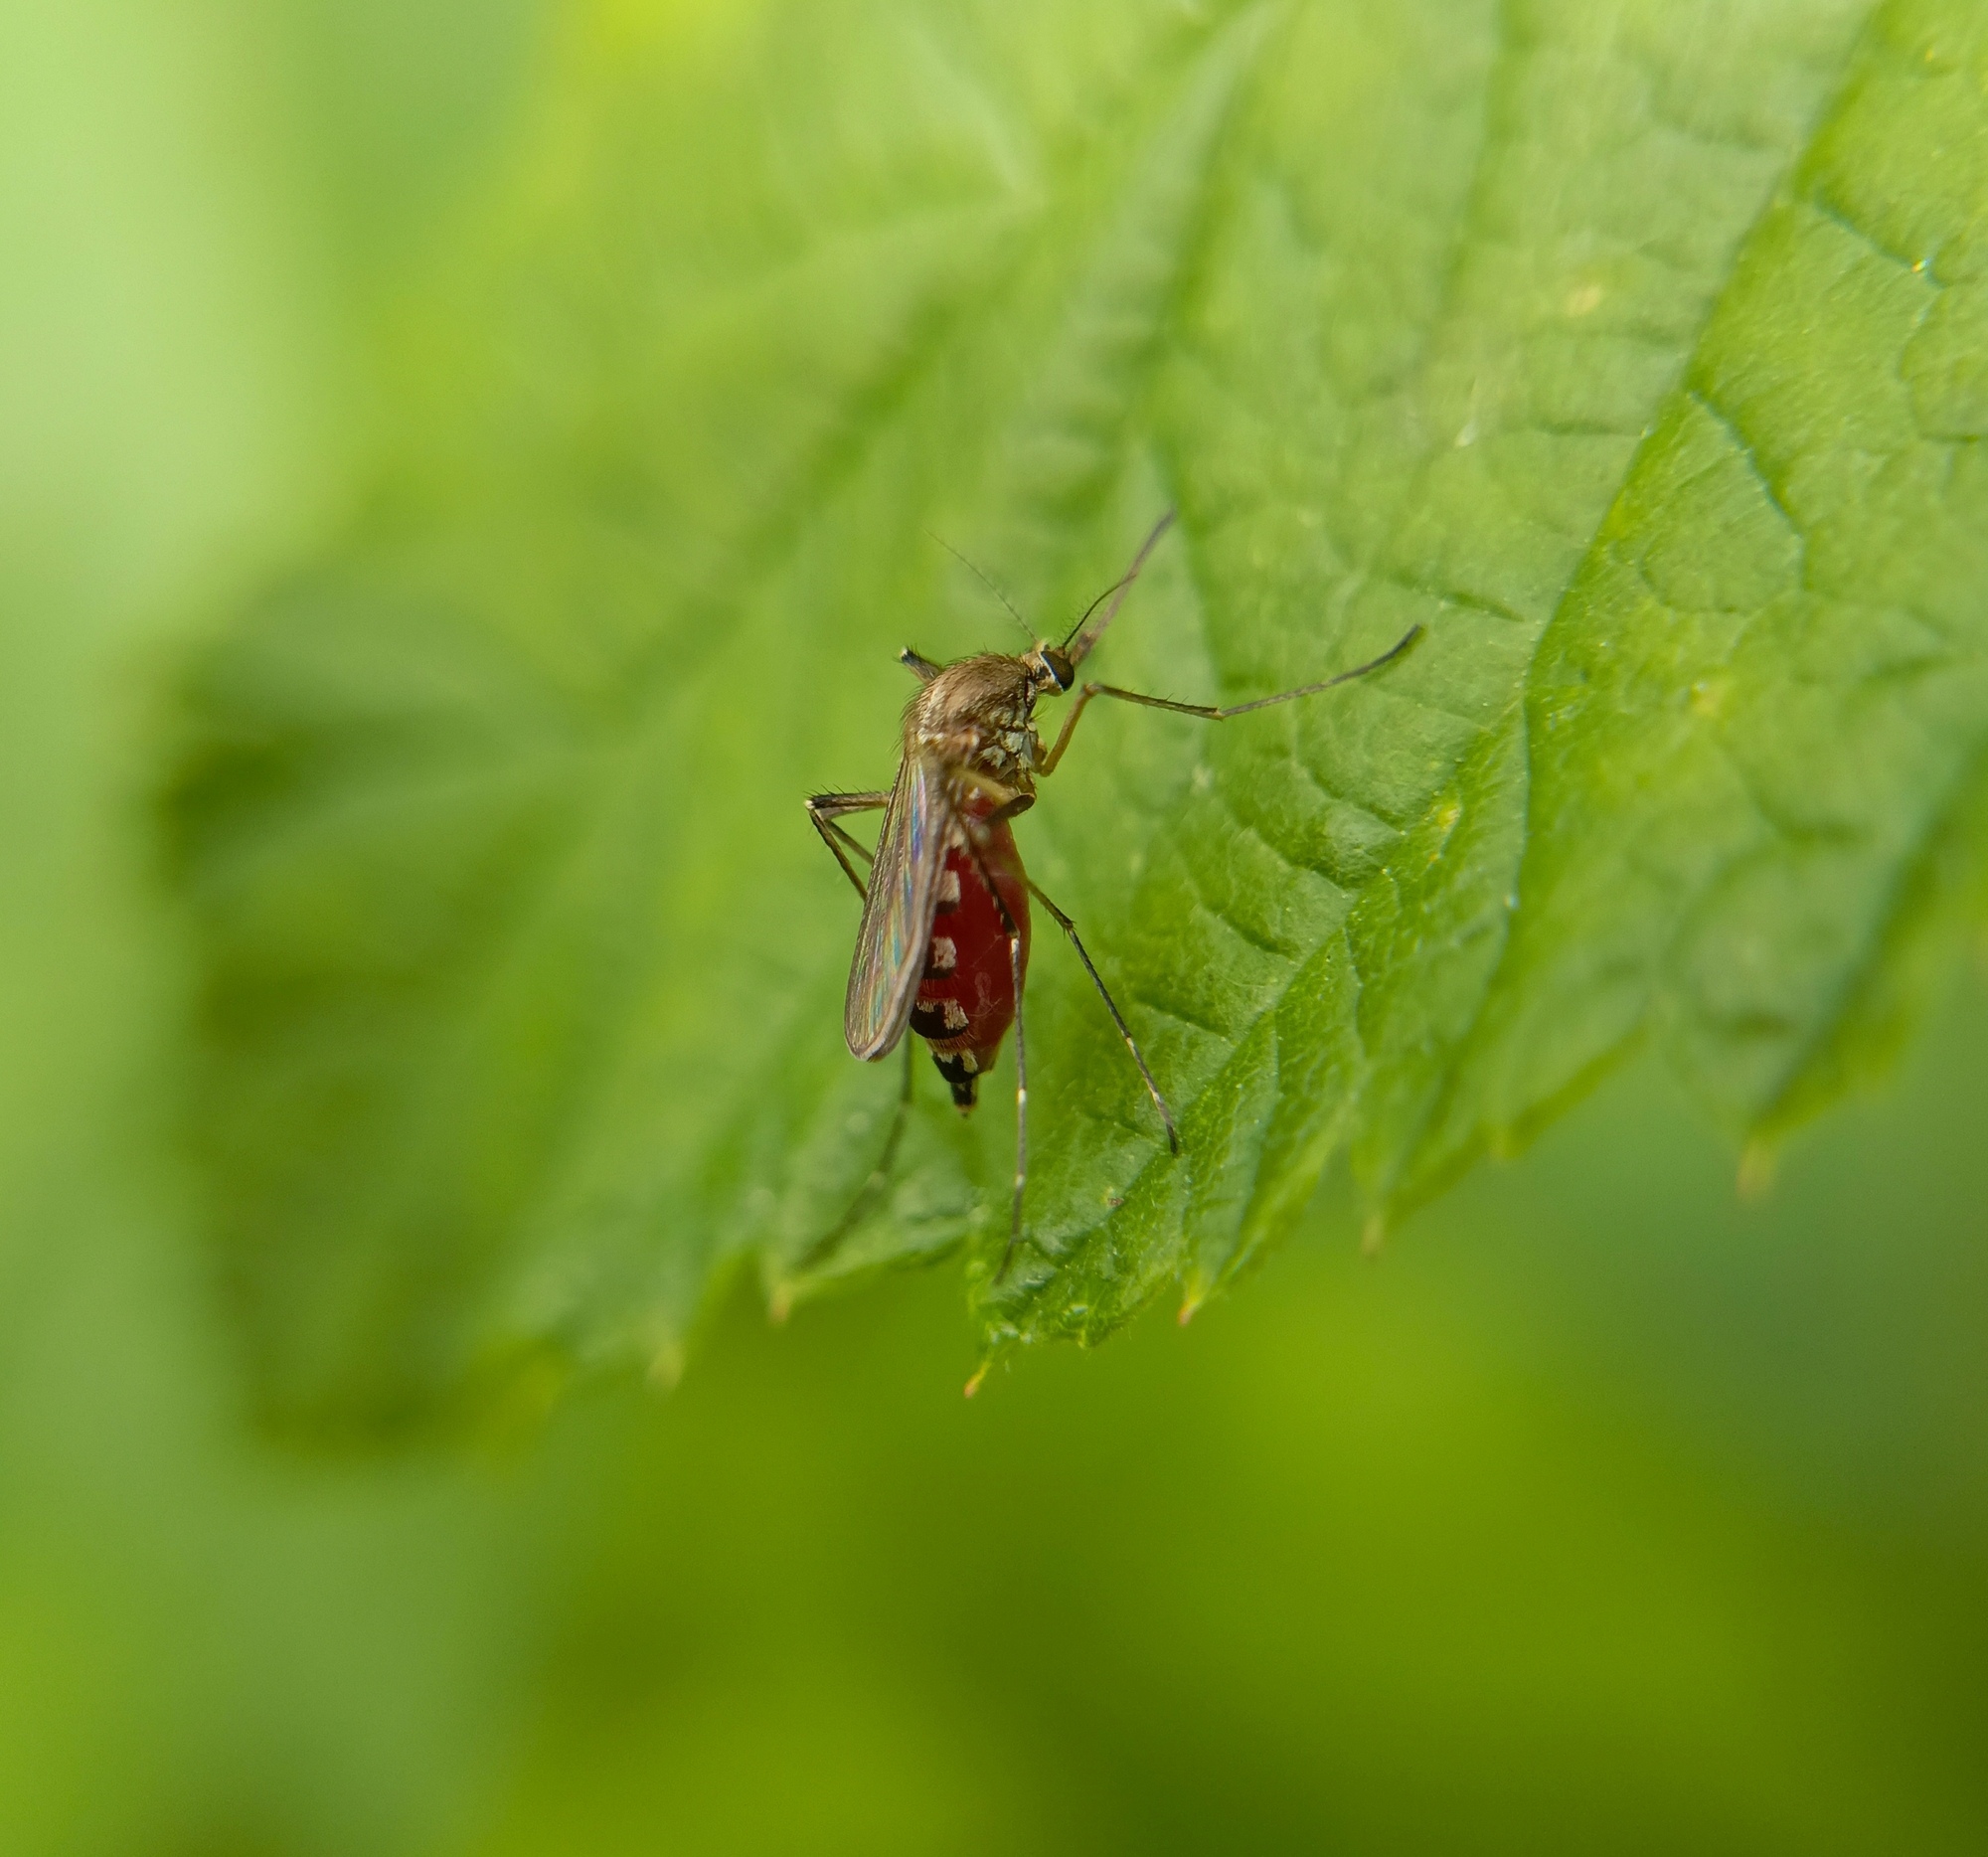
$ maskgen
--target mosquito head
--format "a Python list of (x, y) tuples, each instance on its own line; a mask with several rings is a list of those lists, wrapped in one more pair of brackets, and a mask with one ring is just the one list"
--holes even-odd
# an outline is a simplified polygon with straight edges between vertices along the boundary
[(1024, 655), (1023, 662), (1029, 671), (1034, 695), (1063, 694), (1072, 687), (1075, 679), (1075, 670), (1070, 658), (1062, 648), (1046, 643), (1039, 643), (1035, 649)]

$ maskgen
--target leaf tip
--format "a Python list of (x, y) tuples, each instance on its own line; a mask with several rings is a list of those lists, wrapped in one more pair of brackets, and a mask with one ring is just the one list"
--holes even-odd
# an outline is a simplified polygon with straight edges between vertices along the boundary
[(973, 1399), (986, 1378), (991, 1362), (983, 1362), (975, 1371), (965, 1384), (962, 1396), (967, 1399)]

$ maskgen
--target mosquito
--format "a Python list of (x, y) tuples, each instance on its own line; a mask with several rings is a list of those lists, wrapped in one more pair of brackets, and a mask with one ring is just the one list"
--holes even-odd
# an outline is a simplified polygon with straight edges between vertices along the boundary
[[(1095, 682), (1085, 682), (1047, 752), (1036, 727), (1036, 704), (1073, 691), (1077, 669), (1098, 643), (1176, 516), (1170, 509), (1150, 531), (1126, 572), (1091, 602), (1060, 646), (1039, 637), (993, 582), (965, 561), (1036, 642), (1022, 654), (983, 653), (940, 665), (908, 646), (899, 657), (921, 683), (904, 715), (900, 768), (891, 791), (817, 793), (805, 802), (811, 822), (864, 901), (845, 1004), (844, 1037), (854, 1058), (878, 1062), (905, 1044), (904, 1083), (880, 1160), (842, 1221), (809, 1248), (802, 1265), (818, 1263), (858, 1222), (890, 1174), (912, 1098), (913, 1053), (907, 1029), (926, 1043), (961, 1114), (971, 1111), (1011, 1024), (1015, 1032), (1016, 1157), (1008, 1241), (995, 1282), (1005, 1278), (1023, 1235), (1028, 1163), (1027, 1065), (1023, 1005), (1031, 938), (1031, 898), (1042, 906), (1074, 947), (1136, 1067), (1174, 1154), (1181, 1152), (1177, 1122), (1123, 1015), (1070, 919), (1026, 874), (1009, 822), (1035, 804), (1037, 779), (1056, 770), (1088, 704), (1104, 697), (1215, 723), (1323, 692), (1380, 670), (1408, 652), (1422, 632), (1418, 623), (1381, 655), (1346, 672), (1230, 707), (1190, 704)], [(882, 810), (884, 818), (874, 853), (838, 822), (853, 814)]]

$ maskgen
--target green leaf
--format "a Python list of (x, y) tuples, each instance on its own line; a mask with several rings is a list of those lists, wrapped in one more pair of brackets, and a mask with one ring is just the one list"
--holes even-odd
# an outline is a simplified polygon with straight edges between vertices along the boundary
[[(235, 621), (196, 669), (166, 815), (204, 958), (196, 1140), (213, 1183), (219, 1248), (274, 1413), (329, 1424), (411, 1423), (524, 1352), (643, 1360), (672, 1375), (716, 1275), (750, 1259), (778, 1303), (962, 1244), (988, 1344), (1102, 1336), (1175, 1281), (1192, 1307), (1258, 1257), (1344, 1152), (1380, 1226), (1538, 1122), (1650, 1031), (1739, 1131), (1773, 1134), (1860, 1074), (1893, 1039), (1978, 864), (1974, 767), (1988, 733), (1981, 618), (1988, 42), (1960, 0), (1469, 4), (913, 4), (610, 10), (575, 21), (531, 131), (396, 349), (405, 428), (351, 528)], [(801, 817), (803, 793), (889, 783), (907, 641), (935, 656), (1018, 643), (1011, 622), (924, 531), (963, 547), (1050, 630), (1083, 606), (1169, 502), (1182, 520), (1094, 662), (1112, 682), (1193, 700), (1246, 698), (1360, 662), (1420, 622), (1421, 646), (1380, 678), (1222, 727), (1099, 704), (1018, 833), (1037, 879), (1077, 919), (1182, 1119), (1177, 1160), (1076, 960), (1039, 932), (1029, 999), (1033, 1153), (1027, 1247), (997, 1282), (1012, 1132), (997, 1076), (962, 1124), (925, 1069), (899, 1168), (847, 1241), (803, 1270), (876, 1166), (899, 1075), (848, 1061), (837, 1030), (856, 902)]]

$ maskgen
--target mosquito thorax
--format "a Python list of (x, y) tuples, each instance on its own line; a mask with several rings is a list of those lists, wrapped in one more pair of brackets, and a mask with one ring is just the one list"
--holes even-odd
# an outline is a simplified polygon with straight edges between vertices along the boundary
[(987, 652), (946, 665), (913, 697), (906, 713), (906, 747), (960, 770), (969, 771), (1017, 792), (1031, 792), (1039, 746), (1031, 720), (1038, 689), (1037, 674), (1024, 657)]

